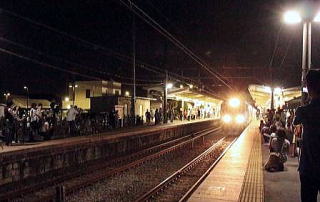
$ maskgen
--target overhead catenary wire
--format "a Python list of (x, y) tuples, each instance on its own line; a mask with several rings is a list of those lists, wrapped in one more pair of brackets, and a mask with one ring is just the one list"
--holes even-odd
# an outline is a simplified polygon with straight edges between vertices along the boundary
[[(0, 9), (0, 13), (5, 13), (20, 19), (28, 22), (32, 24), (46, 29), (59, 34), (65, 37), (79, 42), (89, 48), (93, 48), (95, 50), (99, 50), (104, 51), (106, 52), (101, 52), (104, 54), (108, 56), (112, 55), (111, 56), (125, 62), (132, 62), (132, 57), (122, 54), (108, 48), (102, 46), (83, 39), (79, 37), (70, 34), (52, 27), (23, 16), (11, 11), (1, 8)], [(139, 60), (136, 60), (136, 66), (152, 72), (160, 74), (165, 75), (165, 74), (164, 70), (160, 68), (153, 65), (148, 64)], [(185, 82), (185, 81), (194, 83), (198, 83), (196, 81), (191, 78), (183, 76), (180, 75), (172, 72), (168, 72), (172, 77), (176, 77), (176, 80)]]
[(190, 57), (203, 68), (208, 72), (211, 74), (226, 86), (231, 89), (233, 89), (232, 86), (222, 79), (222, 76), (218, 73), (212, 70), (206, 62), (205, 62), (198, 56), (181, 42), (177, 39), (169, 32), (158, 23), (140, 8), (130, 0), (127, 0), (128, 4), (123, 0), (119, 0), (122, 4), (126, 6), (129, 10), (133, 12), (138, 16), (144, 21), (169, 40), (170, 41), (179, 48), (186, 54)]
[[(20, 19), (28, 22), (32, 24), (46, 29), (59, 34), (65, 37), (79, 42), (89, 48), (93, 48), (95, 50), (106, 51), (101, 53), (105, 54), (105, 55), (114, 57), (122, 61), (127, 62), (132, 62), (132, 57), (122, 54), (105, 47), (101, 46), (78, 37), (62, 31), (42, 23), (40, 23), (29, 18), (20, 15), (2, 8), (0, 8), (0, 13), (6, 13), (10, 15)], [(139, 60), (136, 60), (137, 64), (136, 63), (137, 67), (139, 67), (155, 73), (164, 75), (165, 74), (163, 69), (146, 63)], [(168, 72), (170, 77), (172, 77), (176, 80), (180, 82), (197, 84), (198, 82), (195, 80), (189, 77), (180, 75), (173, 72)], [(62, 69), (60, 70), (71, 74), (79, 75), (86, 78), (97, 79), (101, 79), (101, 77), (97, 77), (87, 76), (83, 74), (80, 73)], [(216, 96), (216, 93), (214, 92), (210, 89), (208, 89), (211, 95)], [(39, 61), (32, 59), (33, 61), (34, 62), (39, 64)], [(7, 53), (7, 54), (11, 51), (5, 53)], [(30, 58), (28, 58), (29, 60), (30, 62)], [(24, 55), (22, 58), (25, 57)], [(42, 63), (41, 61), (40, 64)], [(44, 65), (47, 66), (49, 65)], [(138, 84), (141, 85), (143, 84)], [(50, 67), (50, 63), (49, 66)]]
[[(70, 61), (64, 58), (60, 58), (56, 56), (50, 55), (41, 51), (28, 47), (20, 43), (18, 43), (3, 37), (0, 37), (0, 41), (4, 41), (4, 42), (8, 43), (35, 53), (52, 59), (57, 60), (61, 62), (69, 64), (76, 67), (80, 67), (89, 71), (97, 73), (102, 75), (106, 75), (115, 77), (119, 79), (132, 80), (132, 78), (128, 77), (121, 76), (116, 74), (111, 74), (107, 72), (98, 70), (95, 70), (95, 68), (86, 66), (81, 64)], [(153, 81), (141, 79), (137, 79), (137, 81), (142, 82), (162, 82), (160, 81)]]

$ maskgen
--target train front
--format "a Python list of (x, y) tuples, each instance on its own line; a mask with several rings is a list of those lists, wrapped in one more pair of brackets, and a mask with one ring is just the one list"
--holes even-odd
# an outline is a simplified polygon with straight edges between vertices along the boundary
[(224, 132), (228, 134), (237, 134), (240, 132), (247, 126), (248, 122), (248, 116), (246, 103), (242, 101), (238, 98), (232, 98), (224, 102), (221, 107), (222, 117), (222, 123)]

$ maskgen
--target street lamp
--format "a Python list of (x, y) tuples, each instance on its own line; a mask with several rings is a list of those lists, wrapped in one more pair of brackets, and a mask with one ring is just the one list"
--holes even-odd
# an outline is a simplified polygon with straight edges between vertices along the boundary
[(320, 22), (320, 12), (316, 13), (316, 14), (309, 11), (313, 10), (311, 5), (306, 5), (307, 11), (303, 12), (308, 15), (301, 16), (301, 13), (297, 10), (291, 10), (284, 13), (283, 19), (286, 24), (297, 24), (303, 22), (303, 38), (302, 59), (302, 66), (301, 87), (301, 94), (302, 92), (301, 104), (304, 105), (307, 99), (307, 95), (303, 90), (304, 87), (306, 87), (306, 75), (309, 69), (311, 69), (311, 23), (314, 22)]
[(167, 89), (171, 89), (173, 86), (173, 84), (171, 83), (167, 83), (166, 87)]
[(75, 103), (75, 88), (78, 88), (78, 85), (74, 83), (73, 83), (69, 85), (69, 88), (72, 88), (72, 95), (73, 107)]
[(27, 114), (28, 114), (29, 102), (29, 90), (27, 86), (24, 86), (24, 90), (26, 90), (27, 94), (27, 107), (26, 105), (27, 110)]
[(10, 95), (9, 91), (8, 93), (4, 93), (5, 99), (6, 97), (6, 103), (8, 100), (8, 98)]

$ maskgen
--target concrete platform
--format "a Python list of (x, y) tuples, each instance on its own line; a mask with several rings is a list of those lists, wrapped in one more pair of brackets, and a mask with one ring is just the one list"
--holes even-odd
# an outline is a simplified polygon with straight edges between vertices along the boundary
[[(191, 196), (188, 201), (194, 202), (215, 201), (248, 201), (242, 199), (250, 198), (250, 201), (263, 201), (263, 189), (262, 170), (261, 161), (262, 163), (261, 154), (260, 136), (258, 135), (257, 123), (253, 122), (245, 129), (238, 139), (226, 153), (215, 168), (211, 172), (208, 176)], [(250, 164), (251, 161), (255, 164)]]
[[(257, 128), (257, 123), (252, 123), (241, 135), (239, 138), (202, 183), (188, 200), (193, 202), (218, 201), (250, 201), (254, 202), (258, 201), (273, 202), (300, 202), (300, 185), (298, 169), (298, 159), (296, 158), (288, 157), (288, 160), (285, 164), (285, 170), (281, 172), (268, 172), (263, 169), (263, 165), (267, 161), (269, 154), (269, 148), (268, 144), (262, 144), (261, 138)], [(318, 202), (320, 202), (320, 195), (318, 195)]]
[(122, 128), (112, 131), (99, 134), (92, 135), (86, 136), (72, 137), (60, 139), (44, 141), (41, 141), (33, 143), (29, 143), (27, 142), (23, 144), (17, 144), (10, 146), (4, 146), (3, 150), (0, 147), (0, 156), (2, 154), (21, 151), (23, 152), (40, 149), (54, 147), (54, 146), (69, 145), (93, 141), (94, 139), (98, 139), (103, 137), (103, 139), (111, 141), (116, 139), (120, 139), (132, 137), (144, 133), (151, 133), (156, 131), (163, 130), (182, 125), (186, 125), (195, 123), (200, 122), (213, 120), (215, 119), (200, 119), (202, 120), (182, 121), (176, 121), (172, 123), (157, 125), (148, 125), (140, 126), (132, 128)]
[(121, 129), (110, 132), (97, 135), (70, 138), (39, 142), (32, 144), (27, 144), (19, 146), (10, 146), (0, 150), (0, 194), (18, 186), (28, 186), (32, 183), (44, 180), (53, 176), (57, 176), (67, 172), (71, 173), (80, 169), (85, 169), (87, 164), (92, 162), (105, 161), (150, 147), (167, 141), (185, 136), (189, 134), (215, 126), (219, 125), (219, 120), (209, 119), (204, 120), (186, 121), (179, 121), (170, 124), (153, 126), (145, 126), (128, 129)]
[[(270, 172), (264, 171), (264, 176), (265, 198), (265, 202), (279, 202), (277, 201), (286, 202), (300, 202), (300, 187), (299, 174), (297, 170), (298, 168), (298, 159), (296, 158), (288, 157), (288, 161), (285, 164), (285, 168), (283, 172)], [(268, 145), (264, 144), (262, 148), (263, 158), (263, 162), (267, 161), (269, 154)], [(320, 202), (320, 198), (318, 201)]]

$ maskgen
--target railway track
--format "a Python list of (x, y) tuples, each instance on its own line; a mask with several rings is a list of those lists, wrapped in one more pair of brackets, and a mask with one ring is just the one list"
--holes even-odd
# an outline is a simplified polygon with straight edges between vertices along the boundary
[[(40, 183), (34, 186), (30, 186), (22, 190), (17, 189), (13, 191), (2, 194), (0, 198), (13, 199), (17, 198), (19, 196), (25, 200), (40, 201), (52, 201), (55, 197), (55, 187), (58, 185), (64, 185), (66, 194), (72, 193), (82, 188), (90, 185), (108, 177), (116, 175), (127, 170), (138, 166), (144, 163), (160, 157), (174, 151), (193, 146), (194, 142), (203, 140), (206, 135), (211, 134), (220, 130), (220, 127), (217, 128), (211, 128), (197, 132), (187, 136), (164, 143), (150, 148), (148, 148), (130, 155), (107, 161), (98, 161), (89, 166), (88, 165), (84, 171), (83, 169), (77, 173), (69, 173), (56, 178), (52, 178), (42, 183)], [(38, 187), (46, 187), (46, 189), (41, 189)], [(31, 194), (27, 193), (33, 191)]]
[(135, 200), (136, 202), (147, 201), (186, 201), (192, 193), (220, 160), (236, 139), (231, 137), (224, 137), (198, 156), (163, 181)]

